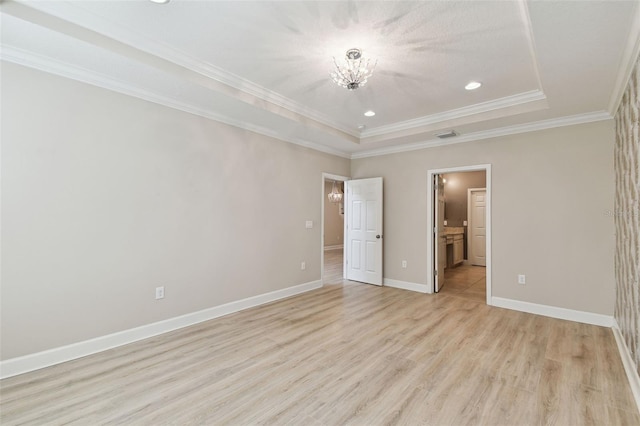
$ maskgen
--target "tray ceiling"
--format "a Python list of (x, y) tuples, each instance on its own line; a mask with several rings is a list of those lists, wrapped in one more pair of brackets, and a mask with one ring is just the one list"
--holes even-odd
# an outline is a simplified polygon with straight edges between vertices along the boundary
[[(622, 74), (638, 48), (638, 2), (526, 2), (522, 1), (334, 2), (293, 1), (281, 2), (195, 1), (175, 0), (163, 5), (142, 1), (25, 2), (5, 1), (2, 5), (2, 59), (60, 74), (304, 145), (348, 156), (434, 141), (434, 133), (455, 128), (463, 141), (471, 135), (535, 122), (570, 121), (581, 115), (586, 121), (610, 118)], [(376, 70), (365, 87), (350, 92), (334, 84), (329, 77), (333, 56), (340, 58), (349, 47), (361, 48), (365, 56), (377, 60)], [(467, 92), (463, 86), (472, 79), (483, 82), (483, 87)], [(376, 116), (368, 118), (362, 113), (374, 109)]]

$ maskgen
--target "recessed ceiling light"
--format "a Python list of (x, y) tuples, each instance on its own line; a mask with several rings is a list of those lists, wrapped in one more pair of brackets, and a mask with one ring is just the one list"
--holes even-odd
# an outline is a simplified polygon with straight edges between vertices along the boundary
[(368, 117), (372, 117), (375, 116), (376, 113), (374, 111), (370, 110), (364, 113), (364, 115)]
[(470, 81), (465, 87), (466, 90), (474, 90), (482, 86), (482, 83), (475, 81)]
[(148, 0), (150, 1), (157, 4), (164, 4), (169, 3), (170, 0)]

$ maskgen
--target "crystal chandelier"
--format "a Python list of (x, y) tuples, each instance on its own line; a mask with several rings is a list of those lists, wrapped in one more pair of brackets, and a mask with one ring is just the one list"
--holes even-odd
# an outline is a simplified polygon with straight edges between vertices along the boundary
[(375, 68), (377, 61), (372, 64), (370, 59), (366, 59), (362, 58), (362, 53), (360, 49), (355, 48), (347, 50), (346, 54), (345, 63), (339, 63), (333, 58), (335, 69), (330, 72), (331, 77), (335, 83), (349, 90), (354, 90), (366, 84), (367, 80), (372, 74)]
[(338, 203), (342, 201), (343, 195), (337, 188), (336, 185), (336, 181), (334, 181), (333, 184), (331, 193), (328, 194), (328, 198), (330, 202), (334, 203)]

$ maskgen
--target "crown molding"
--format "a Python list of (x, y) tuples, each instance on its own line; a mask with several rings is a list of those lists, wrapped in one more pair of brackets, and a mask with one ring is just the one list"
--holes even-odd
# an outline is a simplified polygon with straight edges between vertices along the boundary
[(105, 75), (28, 51), (9, 46), (2, 45), (0, 49), (0, 59), (48, 73), (53, 74), (99, 87), (200, 116), (238, 128), (325, 153), (349, 159), (357, 159), (405, 152), (441, 146), (469, 142), (496, 137), (604, 120), (612, 119), (612, 115), (605, 111), (600, 111), (517, 125), (466, 134), (447, 140), (433, 139), (420, 142), (357, 152), (352, 154), (317, 143), (289, 136), (265, 127), (254, 125), (162, 95), (145, 90)]
[(447, 140), (433, 139), (421, 142), (369, 150), (358, 152), (351, 155), (351, 159), (356, 159), (386, 155), (442, 146), (469, 142), (498, 137), (531, 132), (541, 130), (587, 123), (612, 119), (613, 117), (606, 111), (598, 111), (594, 112), (576, 115), (505, 127), (465, 134)]
[(518, 1), (520, 9), (522, 22), (526, 30), (526, 36), (535, 74), (537, 83), (540, 90), (544, 92), (541, 76), (540, 75), (539, 64), (536, 52), (537, 51), (536, 47), (534, 34), (528, 7), (527, 5), (528, 1), (526, 0), (520, 0)]
[(615, 83), (609, 103), (608, 112), (614, 117), (620, 104), (633, 69), (640, 55), (640, 3), (636, 2), (635, 8), (635, 12), (632, 18), (632, 24), (620, 64), (618, 68), (618, 72)]
[(325, 153), (345, 158), (350, 158), (350, 154), (324, 145), (288, 136), (279, 132), (260, 126), (254, 125), (208, 110), (162, 95), (145, 90), (122, 81), (91, 70), (72, 65), (38, 54), (6, 45), (0, 45), (0, 59), (9, 62), (78, 81), (165, 106), (203, 117), (232, 126), (297, 145)]
[(119, 23), (95, 14), (71, 2), (64, 1), (56, 2), (48, 2), (30, 2), (28, 6), (44, 13), (52, 15), (69, 22), (88, 28), (105, 36), (134, 47), (139, 50), (176, 64), (266, 102), (288, 110), (355, 137), (360, 138), (359, 131), (336, 121), (319, 112), (280, 94), (211, 64), (197, 59), (183, 51), (151, 39), (124, 27)]
[(391, 134), (396, 132), (408, 130), (423, 126), (427, 126), (450, 120), (457, 119), (488, 112), (532, 102), (546, 99), (546, 95), (540, 90), (535, 90), (526, 92), (464, 107), (450, 110), (418, 118), (378, 127), (362, 132), (361, 137), (362, 138)]

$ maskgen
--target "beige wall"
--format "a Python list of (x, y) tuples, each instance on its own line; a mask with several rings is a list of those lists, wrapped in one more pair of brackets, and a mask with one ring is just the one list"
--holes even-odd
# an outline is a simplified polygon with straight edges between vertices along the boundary
[(467, 210), (468, 206), (468, 188), (484, 188), (486, 184), (485, 171), (478, 171), (476, 172), (469, 172), (451, 173), (443, 175), (447, 180), (444, 188), (445, 200), (446, 204), (445, 211), (445, 218), (447, 221), (447, 226), (458, 227), (463, 226), (463, 222), (469, 219)]
[[(344, 215), (340, 215), (340, 204), (335, 204), (328, 201), (328, 195), (332, 190), (333, 180), (325, 180), (324, 212), (325, 227), (324, 228), (324, 247), (330, 246), (343, 245), (344, 223)], [(336, 186), (340, 192), (344, 192), (341, 186), (341, 182), (337, 182)]]
[[(73, 343), (280, 289), (320, 279), (321, 212), (320, 197), (322, 172), (349, 175), (349, 161), (102, 89), (3, 62), (2, 67), (2, 261), (1, 314), (2, 360)], [(166, 299), (154, 301), (154, 287), (165, 285)], [(314, 220), (314, 229), (305, 229), (305, 220)], [(300, 261), (306, 261), (307, 269), (301, 272)]]
[[(385, 259), (384, 268), (386, 278), (423, 284), (427, 282), (427, 202), (427, 170), (488, 163), (492, 164), (493, 254), (493, 296), (602, 314), (612, 315), (614, 302), (613, 265), (614, 236), (613, 217), (604, 213), (613, 206), (613, 121), (606, 121), (502, 137), (481, 141), (356, 160), (352, 161), (351, 177), (358, 178), (380, 176), (384, 178), (385, 203), (384, 210)], [(527, 285), (517, 285), (517, 274), (527, 274)], [(408, 268), (401, 268), (401, 259), (408, 259)]]
[(615, 257), (616, 295), (615, 318), (640, 375), (640, 175), (640, 138), (639, 134), (640, 106), (640, 57), (637, 61), (616, 116), (615, 171), (615, 186), (616, 192), (615, 207), (611, 214), (614, 218), (616, 230), (616, 252)]
[[(102, 89), (9, 64), (2, 63), (2, 184), (1, 359), (6, 359), (108, 334), (320, 278), (320, 177), (323, 172), (360, 178), (378, 176), (385, 177), (385, 278), (426, 284), (427, 233), (426, 208), (427, 170), (485, 163), (493, 164), (493, 296), (612, 315), (614, 302), (613, 267), (614, 242), (613, 210), (613, 122), (601, 122), (352, 161), (335, 157)], [(154, 301), (154, 287), (166, 286), (166, 299)], [(527, 286), (516, 285), (516, 274), (527, 274)], [(313, 220), (316, 226), (305, 230), (304, 220)], [(409, 260), (407, 269), (401, 269), (401, 259)], [(300, 261), (307, 261), (306, 271), (300, 271)], [(273, 187), (283, 192), (274, 197)]]

